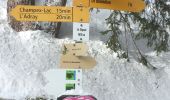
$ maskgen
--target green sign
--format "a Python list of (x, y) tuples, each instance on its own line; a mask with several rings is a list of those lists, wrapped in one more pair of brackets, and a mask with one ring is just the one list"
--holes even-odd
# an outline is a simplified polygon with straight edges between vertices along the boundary
[(68, 83), (70, 84), (66, 84), (66, 90), (70, 90), (75, 89), (75, 84), (73, 83)]
[(66, 73), (66, 80), (76, 80), (76, 71), (74, 70), (67, 70)]

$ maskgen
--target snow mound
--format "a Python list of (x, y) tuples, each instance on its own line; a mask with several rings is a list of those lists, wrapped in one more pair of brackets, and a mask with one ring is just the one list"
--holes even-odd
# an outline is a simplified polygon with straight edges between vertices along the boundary
[(0, 23), (7, 21), (7, 8), (6, 10), (7, 6), (6, 8), (7, 4), (7, 1), (5, 0), (0, 0)]
[[(0, 24), (0, 47), (1, 45), (0, 52), (0, 97), (18, 99), (22, 99), (27, 96), (31, 96), (48, 95), (44, 89), (45, 84), (46, 86), (46, 80), (42, 74), (44, 72), (50, 69), (58, 67), (61, 52), (61, 48), (63, 43), (70, 43), (74, 41), (67, 39), (54, 39), (48, 34), (41, 31), (29, 31), (16, 33), (6, 24)], [(124, 59), (118, 59), (117, 54), (108, 49), (104, 43), (100, 41), (89, 41), (87, 43), (89, 47), (89, 55), (93, 56), (97, 60), (97, 65), (94, 69), (88, 70), (84, 70), (83, 77), (83, 85), (84, 91), (92, 94), (98, 98), (98, 100), (152, 100), (159, 100), (163, 97), (165, 98), (162, 100), (169, 100), (170, 87), (169, 83), (170, 81), (169, 72), (169, 65), (168, 67), (169, 60), (161, 60), (160, 61), (161, 57), (155, 58), (157, 57), (153, 56), (155, 64), (159, 66), (158, 62), (165, 63), (164, 69), (162, 69), (155, 71), (151, 71), (141, 64), (132, 59), (131, 62), (128, 62)], [(167, 54), (163, 57), (167, 58), (168, 56)]]
[[(42, 73), (53, 68), (58, 68), (61, 51), (62, 43), (70, 43), (74, 41), (67, 39), (54, 39), (48, 34), (44, 32), (40, 31), (26, 31), (18, 33), (12, 30), (9, 26), (7, 22), (5, 6), (6, 0), (4, 0), (0, 6), (0, 97), (21, 100), (28, 96), (37, 96), (48, 95), (44, 89), (44, 87), (47, 83), (47, 82)], [(153, 71), (146, 68), (146, 67), (132, 59), (129, 63), (124, 59), (118, 59), (117, 54), (108, 49), (104, 43), (100, 41), (90, 41), (86, 43), (89, 45), (89, 55), (93, 56), (97, 60), (97, 65), (94, 69), (88, 70), (83, 70), (83, 88), (86, 93), (96, 96), (98, 100), (170, 100), (170, 70), (169, 61), (170, 53), (163, 54), (157, 58), (155, 55), (148, 55), (152, 58), (151, 62), (156, 66), (161, 66), (160, 70)]]

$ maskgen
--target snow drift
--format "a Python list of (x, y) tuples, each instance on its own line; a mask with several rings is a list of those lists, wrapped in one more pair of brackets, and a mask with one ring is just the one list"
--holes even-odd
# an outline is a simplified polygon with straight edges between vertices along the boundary
[[(0, 97), (21, 100), (29, 96), (33, 97), (36, 96), (49, 95), (44, 91), (44, 87), (47, 83), (47, 82), (42, 73), (50, 69), (54, 68), (58, 68), (59, 63), (59, 59), (61, 52), (61, 47), (63, 43), (69, 43), (74, 41), (67, 39), (54, 39), (48, 34), (41, 31), (27, 31), (16, 33), (8, 24), (6, 14), (6, 0), (3, 1), (1, 0), (0, 9)], [(90, 41), (86, 43), (89, 45), (89, 54), (95, 58), (98, 64), (94, 69), (88, 70), (83, 70), (83, 88), (84, 92), (90, 93), (95, 96), (96, 96), (98, 100), (170, 100), (170, 64), (170, 52), (165, 53), (157, 57), (154, 53), (150, 53), (147, 55), (151, 58), (151, 63), (160, 68), (154, 71), (146, 68), (146, 67), (132, 59), (129, 63), (124, 59), (118, 59), (116, 54), (106, 47), (104, 43), (100, 41)]]

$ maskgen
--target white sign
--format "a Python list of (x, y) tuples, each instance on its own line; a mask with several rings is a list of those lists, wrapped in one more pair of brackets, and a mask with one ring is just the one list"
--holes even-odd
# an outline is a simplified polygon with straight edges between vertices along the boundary
[(46, 84), (45, 88), (44, 88), (48, 95), (51, 95), (57, 97), (63, 94), (68, 90), (73, 90), (78, 91), (82, 89), (82, 70), (80, 69), (52, 69), (44, 73), (44, 77), (45, 76), (47, 80), (47, 84)]
[(73, 23), (73, 40), (78, 41), (89, 41), (89, 23)]

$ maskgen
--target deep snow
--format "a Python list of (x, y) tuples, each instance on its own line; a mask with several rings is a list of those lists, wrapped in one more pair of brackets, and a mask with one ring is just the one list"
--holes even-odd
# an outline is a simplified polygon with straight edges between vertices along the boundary
[[(41, 31), (26, 31), (17, 33), (11, 29), (8, 24), (6, 14), (6, 0), (1, 0), (0, 7), (0, 97), (21, 100), (28, 96), (35, 96), (48, 95), (44, 89), (44, 86), (48, 83), (42, 73), (50, 70), (48, 69), (58, 68), (59, 63), (59, 59), (61, 52), (61, 47), (63, 43), (69, 43), (74, 41), (68, 39), (54, 39), (48, 34)], [(98, 100), (170, 100), (170, 64), (170, 52), (164, 53), (158, 56), (153, 52), (147, 53), (148, 56), (152, 64), (153, 64), (160, 69), (153, 71), (140, 64), (133, 59), (129, 63), (124, 59), (118, 59), (116, 53), (110, 51), (102, 41), (90, 41), (86, 43), (89, 45), (89, 54), (95, 58), (97, 62), (97, 66), (91, 70), (83, 70), (83, 91), (87, 93), (92, 94), (97, 97)]]

